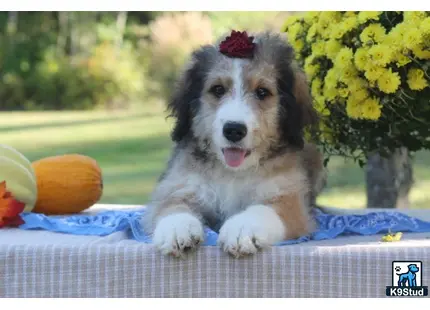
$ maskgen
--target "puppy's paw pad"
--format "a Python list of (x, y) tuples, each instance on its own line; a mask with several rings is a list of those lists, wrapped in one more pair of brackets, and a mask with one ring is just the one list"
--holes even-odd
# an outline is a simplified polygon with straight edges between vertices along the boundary
[(177, 214), (173, 214), (165, 217), (160, 220), (155, 229), (154, 234), (153, 241), (155, 245), (163, 254), (178, 257), (185, 253), (194, 251), (204, 240), (204, 233), (203, 226), (199, 220), (191, 214), (185, 213), (181, 213)]

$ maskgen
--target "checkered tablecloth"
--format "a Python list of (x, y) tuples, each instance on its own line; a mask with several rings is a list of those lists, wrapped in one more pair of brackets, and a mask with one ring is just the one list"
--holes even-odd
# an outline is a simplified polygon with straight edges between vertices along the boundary
[[(241, 259), (233, 259), (215, 247), (203, 247), (185, 260), (161, 256), (151, 245), (139, 243), (128, 239), (126, 233), (120, 232), (104, 237), (66, 235), (42, 231), (26, 231), (15, 229), (2, 229), (0, 233), (0, 297), (190, 297), (385, 297), (385, 289), (392, 284), (392, 260), (421, 260), (423, 285), (430, 284), (430, 233), (405, 233), (401, 242), (387, 243), (380, 242), (381, 235), (340, 237), (334, 240), (308, 242), (289, 246), (273, 247), (252, 257)], [(428, 219), (429, 213), (421, 212), (423, 218)]]

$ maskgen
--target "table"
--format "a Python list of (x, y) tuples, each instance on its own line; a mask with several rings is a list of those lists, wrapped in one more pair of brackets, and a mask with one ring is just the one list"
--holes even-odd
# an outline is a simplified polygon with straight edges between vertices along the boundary
[[(120, 232), (104, 237), (69, 235), (44, 231), (27, 231), (9, 228), (0, 230), (0, 297), (18, 297), (22, 298), (37, 297), (49, 298), (62, 297), (216, 297), (363, 297), (385, 297), (386, 287), (392, 284), (392, 260), (421, 260), (423, 285), (430, 285), (430, 233), (405, 233), (400, 242), (384, 243), (380, 241), (381, 235), (340, 237), (334, 240), (314, 241), (293, 245), (272, 247), (252, 257), (237, 259), (231, 258), (217, 247), (201, 247), (196, 253), (184, 260), (162, 256), (149, 244), (143, 244), (128, 238), (125, 232)], [(398, 210), (425, 220), (430, 220), (430, 210)], [(97, 205), (86, 212), (97, 212), (112, 208), (131, 208), (131, 206)], [(327, 208), (328, 211), (340, 214), (353, 211)], [(353, 210), (354, 213), (370, 212), (368, 210)]]

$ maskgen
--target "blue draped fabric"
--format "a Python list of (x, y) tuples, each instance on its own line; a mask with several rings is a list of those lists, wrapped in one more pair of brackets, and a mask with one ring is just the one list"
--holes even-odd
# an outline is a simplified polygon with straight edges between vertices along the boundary
[[(301, 237), (293, 240), (286, 240), (275, 245), (280, 246), (316, 240), (333, 239), (342, 235), (372, 235), (380, 233), (394, 232), (430, 232), (430, 222), (420, 220), (395, 211), (374, 212), (361, 215), (335, 215), (325, 213), (318, 209), (314, 209), (315, 217), (317, 221), (317, 230), (310, 235)], [(104, 236), (121, 231), (125, 231), (129, 233), (130, 238), (143, 243), (151, 243), (151, 236), (144, 233), (139, 223), (140, 218), (144, 215), (145, 209), (135, 211), (106, 211), (93, 215), (82, 214), (67, 216), (49, 216), (33, 213), (23, 213), (22, 217), (25, 223), (18, 228), (26, 230), (38, 229), (68, 234), (81, 235)], [(205, 226), (206, 239), (204, 245), (209, 246), (215, 246), (218, 238), (218, 233)]]

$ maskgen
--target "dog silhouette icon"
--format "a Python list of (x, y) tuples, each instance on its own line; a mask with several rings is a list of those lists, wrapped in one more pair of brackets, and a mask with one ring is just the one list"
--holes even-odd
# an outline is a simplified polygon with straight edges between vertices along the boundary
[[(408, 267), (408, 271), (405, 273), (396, 274), (399, 276), (398, 285), (398, 286), (403, 287), (405, 287), (407, 282), (407, 286), (411, 287), (415, 287), (417, 286), (416, 279), (416, 274), (419, 270), (419, 269), (416, 264), (409, 264)], [(395, 269), (396, 271), (400, 271), (401, 269), (397, 267)]]

